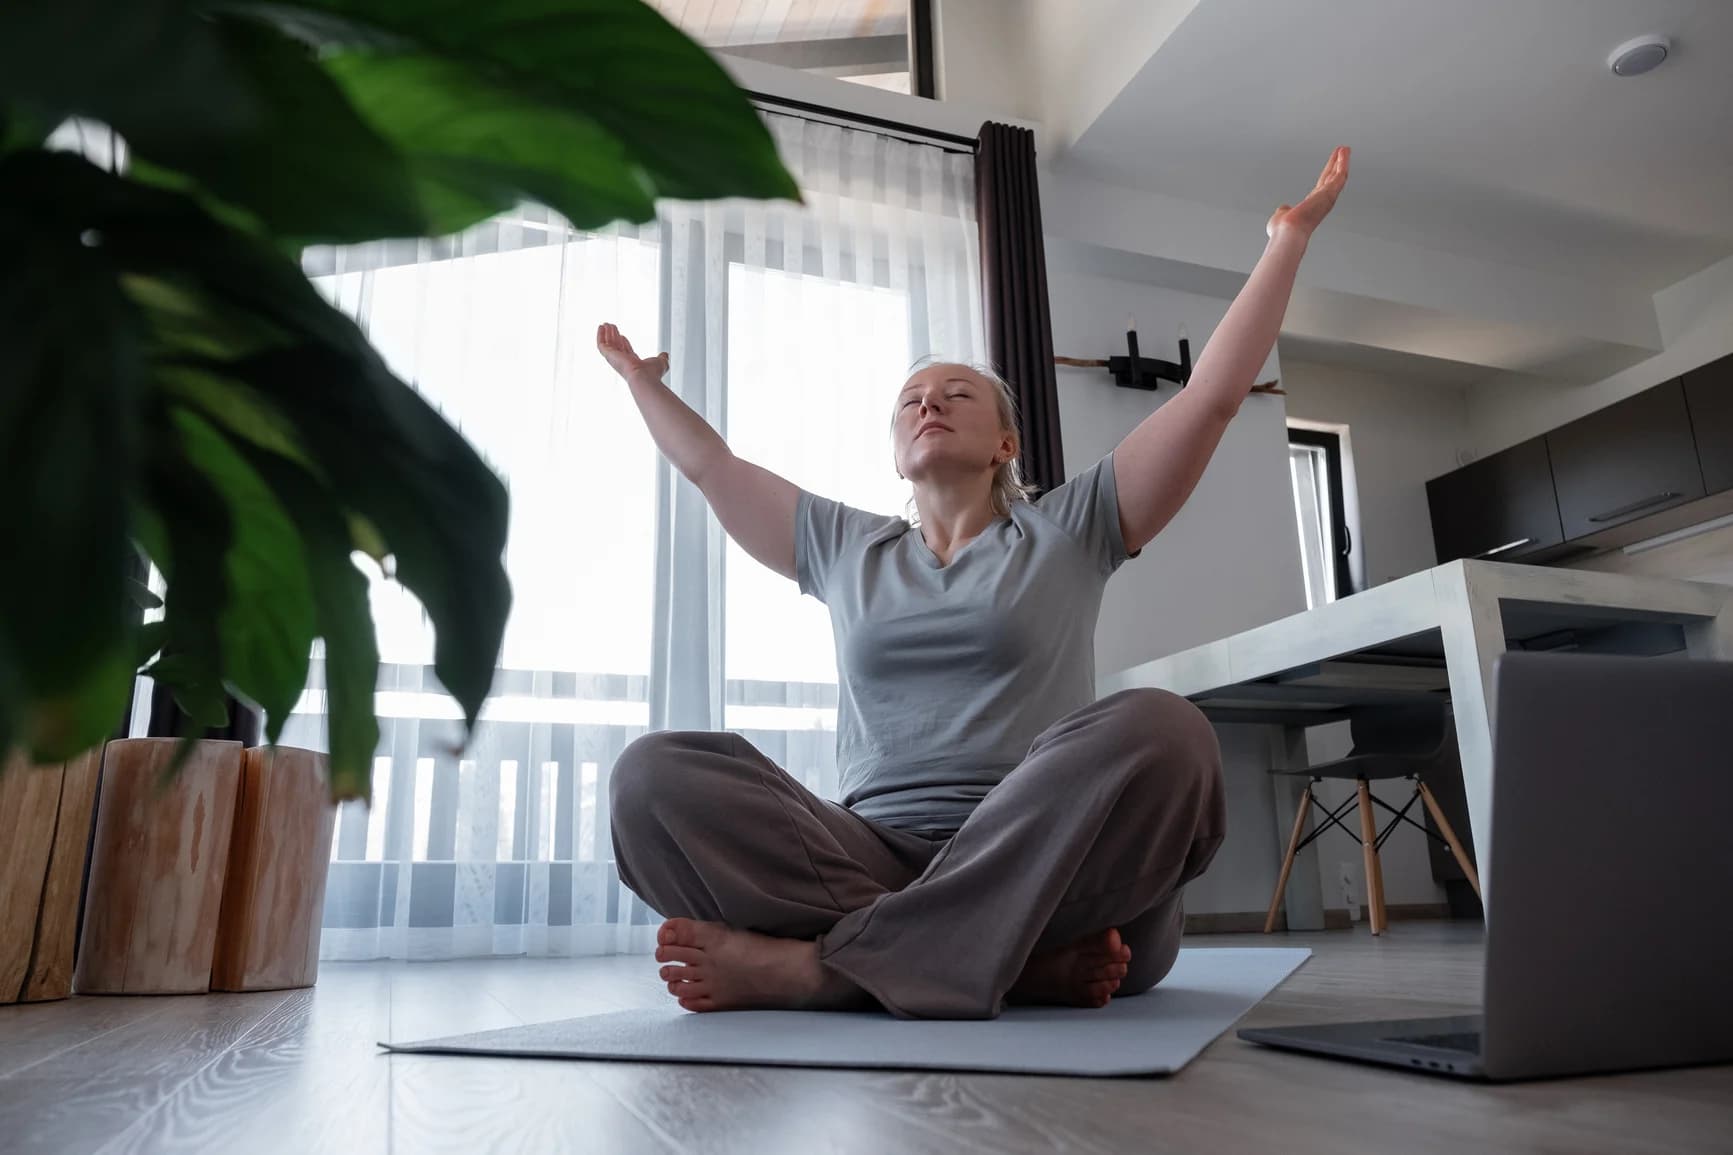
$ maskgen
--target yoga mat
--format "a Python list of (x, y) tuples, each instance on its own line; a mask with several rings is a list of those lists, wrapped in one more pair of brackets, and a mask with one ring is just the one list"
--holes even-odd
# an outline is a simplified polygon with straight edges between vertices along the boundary
[(881, 1013), (766, 1011), (690, 1013), (674, 1008), (610, 1013), (413, 1042), (379, 1044), (394, 1052), (549, 1058), (852, 1068), (959, 1070), (1081, 1076), (1128, 1076), (1176, 1073), (1301, 965), (1312, 952), (1293, 948), (1257, 949), (1197, 948), (1182, 950), (1169, 976), (1155, 990), (1096, 1009), (1013, 1007), (993, 1021), (902, 1021)]

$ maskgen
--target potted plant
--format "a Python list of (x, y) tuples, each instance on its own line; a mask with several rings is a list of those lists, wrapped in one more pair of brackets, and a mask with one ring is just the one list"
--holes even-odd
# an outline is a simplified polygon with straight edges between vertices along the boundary
[[(372, 706), (377, 650), (356, 549), (372, 556), (420, 599), (436, 630), (434, 669), (472, 727), (489, 689), (511, 597), (501, 558), (508, 516), (505, 488), (460, 435), (385, 365), (353, 322), (321, 299), (296, 264), (302, 245), (450, 233), (527, 200), (549, 205), (578, 228), (652, 217), (656, 197), (798, 196), (746, 98), (707, 54), (639, 0), (297, 0), (287, 3), (148, 0), (122, 5), (63, 0), (0, 10), (0, 392), (0, 606), (0, 752), (17, 746), (35, 763), (60, 764), (99, 743), (120, 717), (141, 662), (198, 727), (224, 724), (230, 695), (262, 707), (273, 743), (305, 685), (313, 640), (326, 644), (330, 797), (365, 798), (378, 729)], [(73, 116), (113, 128), (127, 163), (105, 165), (46, 146), (52, 130)], [(161, 620), (143, 624), (133, 595), (141, 558), (166, 579)]]

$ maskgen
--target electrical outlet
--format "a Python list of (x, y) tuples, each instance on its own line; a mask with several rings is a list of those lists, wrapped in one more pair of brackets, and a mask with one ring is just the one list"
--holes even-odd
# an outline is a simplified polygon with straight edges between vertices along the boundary
[(1356, 864), (1345, 861), (1340, 863), (1339, 884), (1344, 905), (1348, 911), (1351, 921), (1356, 922), (1361, 920), (1360, 904), (1356, 897), (1358, 889), (1358, 869)]

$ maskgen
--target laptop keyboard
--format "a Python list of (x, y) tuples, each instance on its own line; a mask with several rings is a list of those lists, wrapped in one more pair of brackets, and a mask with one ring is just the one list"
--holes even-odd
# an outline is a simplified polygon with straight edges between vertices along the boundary
[(1463, 1032), (1427, 1035), (1393, 1037), (1385, 1041), (1477, 1054), (1481, 1051), (1481, 1034), (1477, 1032)]

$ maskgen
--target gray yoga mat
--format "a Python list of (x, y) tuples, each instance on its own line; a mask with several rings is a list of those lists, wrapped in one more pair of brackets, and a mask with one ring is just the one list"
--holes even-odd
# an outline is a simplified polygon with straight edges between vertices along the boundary
[(776, 1011), (691, 1014), (674, 1008), (617, 1012), (406, 1043), (382, 1043), (389, 1051), (511, 1057), (897, 1069), (933, 1069), (1085, 1076), (1155, 1075), (1177, 1072), (1299, 967), (1312, 952), (1295, 948), (1184, 948), (1169, 975), (1155, 990), (1095, 1009), (1012, 1007), (994, 1021), (902, 1021), (884, 1014)]

